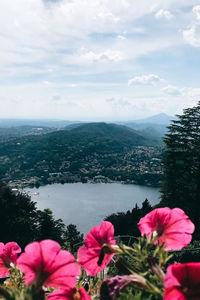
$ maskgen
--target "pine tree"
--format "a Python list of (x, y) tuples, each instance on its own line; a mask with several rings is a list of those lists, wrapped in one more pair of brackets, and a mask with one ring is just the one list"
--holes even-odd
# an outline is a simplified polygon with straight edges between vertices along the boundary
[(172, 121), (172, 124), (168, 127), (169, 131), (164, 140), (166, 146), (166, 150), (163, 162), (164, 162), (164, 178), (162, 190), (162, 197), (161, 206), (165, 205), (171, 207), (180, 207), (186, 212), (196, 225), (196, 233), (200, 232), (200, 101), (198, 105), (192, 108), (185, 109), (183, 115), (177, 115), (177, 120)]
[(84, 241), (83, 234), (80, 233), (77, 229), (76, 225), (72, 224), (69, 224), (66, 228), (66, 229), (64, 233), (64, 241), (68, 243), (71, 250), (73, 251), (78, 249), (78, 247), (82, 246), (82, 245)]
[(65, 226), (62, 220), (60, 219), (55, 219), (55, 218), (52, 211), (49, 209), (44, 209), (43, 211), (39, 210), (37, 212), (37, 231), (35, 232), (36, 238), (36, 240), (51, 239), (55, 240), (56, 241), (62, 245), (64, 242), (63, 236), (65, 228)]
[(34, 240), (35, 236), (37, 214), (36, 203), (32, 201), (30, 197), (26, 195), (20, 193), (14, 194), (4, 183), (0, 183), (0, 242), (6, 243), (12, 241), (18, 242), (20, 246), (23, 247), (30, 242)]
[(69, 233), (71, 234), (70, 238), (70, 242), (79, 243), (77, 242), (83, 241), (83, 235), (77, 231), (75, 225), (70, 225), (66, 227), (61, 219), (55, 219), (54, 215), (50, 209), (45, 209), (42, 211), (37, 209), (36, 205), (27, 194), (21, 193), (17, 193), (12, 192), (10, 188), (5, 185), (6, 184), (0, 182), (0, 242), (6, 243), (12, 241), (16, 242), (23, 248), (29, 243), (35, 241), (35, 240), (39, 241), (45, 239), (52, 239), (63, 245), (65, 241), (68, 241)]

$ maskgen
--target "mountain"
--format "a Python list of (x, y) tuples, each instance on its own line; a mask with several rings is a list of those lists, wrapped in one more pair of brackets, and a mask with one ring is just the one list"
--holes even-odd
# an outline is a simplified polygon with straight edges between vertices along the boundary
[(142, 145), (153, 145), (158, 142), (145, 136), (142, 133), (127, 127), (128, 126), (114, 124), (102, 123), (86, 123), (88, 124), (83, 124), (72, 129), (70, 132), (74, 137), (78, 137), (80, 139), (87, 140), (94, 140), (97, 144), (102, 142), (103, 144), (108, 143), (116, 147), (117, 144), (120, 148), (126, 147)]
[(75, 123), (80, 123), (76, 121), (61, 120), (57, 120), (39, 119), (0, 119), (0, 128), (7, 128), (24, 126), (43, 127), (61, 128)]
[(1, 128), (0, 126), (0, 142), (2, 137), (6, 138), (17, 137), (28, 135), (37, 135), (44, 134), (50, 132), (55, 131), (55, 128), (53, 129), (49, 127), (39, 127), (27, 125), (22, 125), (24, 126), (11, 127)]
[(140, 133), (144, 136), (150, 137), (148, 138), (158, 140), (162, 139), (167, 132), (168, 131), (167, 126), (169, 126), (172, 120), (177, 118), (162, 113), (143, 119), (125, 122), (121, 122), (120, 124), (122, 124), (137, 131), (142, 132)]
[[(112, 165), (112, 161), (116, 161), (116, 159), (131, 150), (136, 146), (148, 146), (157, 145), (157, 141), (146, 137), (134, 130), (124, 126), (114, 124), (98, 123), (86, 123), (70, 130), (60, 130), (45, 134), (19, 137), (14, 138), (7, 142), (0, 143), (0, 166), (1, 172), (0, 179), (4, 180), (24, 178), (29, 178), (34, 176), (43, 177), (48, 176), (52, 173), (65, 172), (74, 172), (91, 165), (91, 170), (97, 163), (96, 171), (99, 163), (97, 160), (101, 160), (102, 165), (108, 164)], [(123, 163), (123, 156), (121, 160)]]
[[(79, 127), (84, 124), (89, 124), (87, 123), (78, 121), (59, 120), (55, 120), (25, 119), (0, 119), (0, 136), (6, 136), (6, 127), (11, 130), (7, 132), (9, 137), (29, 134), (28, 130), (24, 130), (23, 127), (28, 126), (34, 128), (29, 132), (33, 131), (33, 134), (36, 134), (37, 130), (33, 127), (46, 127), (46, 129), (43, 129), (43, 133), (47, 132), (51, 132), (55, 130), (71, 130)], [(162, 113), (143, 119), (124, 122), (114, 122), (115, 124), (122, 125), (126, 126), (137, 131), (140, 131), (140, 135), (145, 137), (145, 138), (154, 140), (156, 142), (160, 142), (161, 138), (167, 133), (167, 127), (172, 119), (176, 118)], [(93, 124), (92, 126), (97, 123), (88, 123)], [(102, 124), (101, 122), (96, 124)]]
[(97, 152), (105, 153), (106, 152), (121, 151), (125, 148), (130, 148), (131, 146), (146, 145), (150, 145), (155, 144), (155, 141), (145, 137), (140, 133), (136, 131), (125, 126), (118, 125), (114, 124), (100, 123), (87, 123), (75, 127), (70, 130), (63, 130), (57, 131), (38, 137), (33, 137), (27, 140), (28, 144), (31, 145), (30, 141), (34, 138), (34, 148), (36, 144), (42, 149), (47, 148), (51, 151), (58, 148), (65, 150), (73, 148), (74, 153), (79, 152), (81, 147), (81, 152), (87, 152), (91, 153), (92, 151)]
[(143, 123), (136, 123), (128, 122), (130, 123), (125, 123), (125, 127), (126, 126), (135, 130), (139, 132), (144, 136), (146, 136), (151, 139), (157, 140), (159, 142), (164, 136), (167, 132), (167, 130), (168, 130), (166, 125), (159, 124)]
[(164, 113), (161, 113), (144, 119), (134, 120), (133, 123), (142, 124), (155, 124), (164, 125), (168, 126), (170, 124), (171, 120), (176, 119), (176, 117), (172, 116), (170, 116)]

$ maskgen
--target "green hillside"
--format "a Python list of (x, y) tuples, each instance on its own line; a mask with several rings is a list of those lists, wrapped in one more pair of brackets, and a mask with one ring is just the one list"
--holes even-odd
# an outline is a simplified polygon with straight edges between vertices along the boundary
[[(93, 158), (94, 162), (98, 161), (101, 165), (101, 170), (105, 166), (111, 166), (117, 162), (116, 155), (123, 161), (123, 155), (137, 146), (151, 146), (156, 142), (146, 138), (136, 131), (121, 125), (101, 123), (88, 123), (79, 126), (70, 130), (61, 130), (41, 135), (27, 136), (16, 138), (4, 143), (0, 143), (0, 165), (1, 171), (0, 180), (6, 181), (16, 179), (29, 178), (34, 176), (48, 178), (50, 173), (67, 172), (73, 175), (78, 173), (81, 168), (87, 168), (88, 164), (91, 164)], [(99, 157), (94, 158), (95, 155)]]

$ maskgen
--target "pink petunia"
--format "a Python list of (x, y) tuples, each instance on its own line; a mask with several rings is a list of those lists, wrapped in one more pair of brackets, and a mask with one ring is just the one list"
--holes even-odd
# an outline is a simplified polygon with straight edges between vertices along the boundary
[(87, 293), (83, 287), (82, 287), (78, 290), (75, 288), (68, 288), (56, 290), (52, 293), (48, 295), (47, 300), (91, 300), (91, 298)]
[(0, 243), (0, 277), (4, 277), (9, 276), (9, 271), (10, 265), (11, 263), (15, 264), (17, 260), (17, 254), (21, 252), (21, 248), (19, 246), (16, 242), (9, 242), (6, 244)]
[(171, 209), (167, 207), (155, 209), (144, 217), (139, 220), (138, 226), (142, 235), (146, 234), (148, 238), (153, 234), (157, 235), (157, 239), (156, 243), (159, 242), (159, 244), (165, 243), (164, 246), (165, 250), (179, 250), (188, 245), (191, 241), (192, 237), (191, 235), (194, 231), (194, 225), (189, 218), (184, 212), (184, 211), (178, 208)]
[(164, 300), (199, 300), (200, 298), (200, 263), (191, 263), (179, 264), (175, 263), (175, 264), (169, 266), (164, 280), (165, 291), (164, 292)]
[(105, 221), (99, 226), (95, 226), (87, 235), (85, 239), (85, 246), (79, 248), (78, 253), (78, 259), (79, 263), (83, 266), (88, 275), (95, 275), (99, 272), (104, 269), (107, 264), (109, 263), (113, 256), (114, 248), (115, 247), (111, 245), (116, 245), (116, 242), (114, 238), (114, 226), (109, 222)]
[(22, 272), (26, 275), (24, 279), (27, 284), (35, 284), (38, 288), (44, 285), (54, 287), (74, 287), (76, 283), (77, 276), (81, 274), (81, 270), (79, 265), (76, 262), (72, 254), (67, 251), (60, 249), (60, 245), (56, 242), (51, 240), (44, 240), (40, 242), (34, 242), (26, 246), (25, 252), (21, 254), (17, 261), (17, 265)]

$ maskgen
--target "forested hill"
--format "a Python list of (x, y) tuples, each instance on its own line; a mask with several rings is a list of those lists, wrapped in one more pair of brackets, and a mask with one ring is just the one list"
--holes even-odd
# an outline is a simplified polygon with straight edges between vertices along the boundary
[(52, 154), (57, 151), (57, 153), (62, 154), (66, 153), (67, 154), (74, 155), (80, 152), (85, 155), (92, 153), (90, 152), (105, 153), (111, 153), (114, 151), (123, 151), (125, 148), (128, 149), (133, 146), (155, 145), (156, 141), (149, 139), (138, 132), (124, 126), (114, 124), (98, 123), (87, 123), (89, 124), (84, 124), (70, 130), (61, 130), (39, 136), (28, 136), (14, 139), (6, 143), (2, 143), (0, 146), (0, 155), (13, 155), (18, 154), (28, 156), (30, 155), (37, 156), (38, 159), (44, 155)]
[[(97, 147), (99, 143), (101, 147), (96, 151), (115, 151), (116, 149), (121, 150), (125, 147), (128, 148), (131, 146), (155, 145), (158, 141), (149, 138), (140, 132), (121, 125), (102, 123), (88, 123), (76, 127), (71, 130), (69, 135), (71, 140), (72, 139), (82, 140), (83, 143), (94, 142)], [(63, 133), (65, 137), (65, 133), (63, 132)]]
[[(121, 155), (130, 151), (133, 147), (142, 146), (151, 146), (156, 144), (156, 141), (149, 139), (138, 132), (124, 126), (114, 124), (98, 123), (88, 123), (79, 126), (70, 130), (61, 130), (37, 136), (27, 136), (16, 138), (4, 143), (0, 143), (0, 165), (1, 171), (0, 180), (6, 181), (15, 179), (28, 178), (35, 176), (49, 178), (49, 173), (65, 172), (66, 177), (76, 174), (80, 175), (79, 169), (85, 168), (87, 174), (87, 168), (92, 162), (94, 168), (97, 163), (95, 170), (97, 170), (97, 166), (101, 171), (106, 166), (111, 166), (120, 165), (124, 159)], [(93, 175), (102, 174), (101, 172), (94, 171)], [(105, 156), (114, 155), (111, 157), (105, 159)], [(121, 159), (121, 162), (116, 161), (116, 159)], [(95, 154), (99, 157), (94, 158)], [(101, 164), (100, 168), (99, 163)]]

